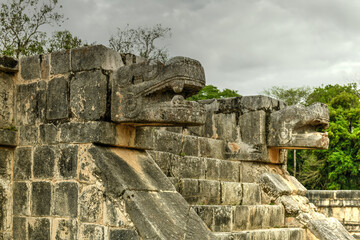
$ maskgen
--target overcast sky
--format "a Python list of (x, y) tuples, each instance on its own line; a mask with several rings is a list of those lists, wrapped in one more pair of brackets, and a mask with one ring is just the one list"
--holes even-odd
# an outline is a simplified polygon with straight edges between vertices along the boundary
[(186, 56), (199, 60), (204, 67), (208, 84), (213, 84), (221, 89), (226, 88), (234, 89), (243, 95), (254, 95), (274, 85), (291, 87), (310, 86), (318, 86), (322, 84), (346, 83), (360, 80), (360, 0), (220, 0), (84, 0), (59, 0), (63, 7), (61, 11), (69, 20), (62, 26), (83, 39), (107, 45), (110, 35), (116, 32), (116, 27), (125, 27), (128, 23), (130, 27), (145, 26), (152, 26), (159, 23), (172, 29), (172, 38), (162, 43), (168, 47), (171, 56)]

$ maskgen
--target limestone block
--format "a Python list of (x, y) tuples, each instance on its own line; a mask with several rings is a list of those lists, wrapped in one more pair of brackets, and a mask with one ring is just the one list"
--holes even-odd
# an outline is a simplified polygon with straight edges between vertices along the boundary
[(52, 52), (51, 55), (51, 74), (55, 75), (60, 74), (62, 74), (70, 72), (70, 50), (65, 50), (63, 51)]
[(56, 218), (52, 219), (52, 233), (51, 239), (62, 240), (77, 240), (77, 235), (78, 227), (76, 219), (63, 219)]
[(231, 206), (222, 206), (224, 207), (214, 209), (214, 224), (213, 231), (220, 232), (231, 232), (232, 230), (232, 226), (233, 218), (232, 220), (233, 214), (233, 207)]
[(54, 177), (54, 173), (55, 159), (57, 156), (57, 148), (53, 145), (43, 145), (45, 146), (40, 146), (35, 148), (34, 150), (34, 154), (33, 161), (34, 159), (33, 170), (34, 178), (43, 179), (51, 179)]
[(180, 158), (170, 153), (165, 152), (153, 151), (147, 151), (147, 152), (152, 158), (156, 163), (165, 175), (169, 177), (171, 176), (171, 163), (173, 158)]
[(2, 148), (0, 148), (0, 179), (4, 181), (10, 181), (11, 179), (12, 171), (13, 153), (10, 149)]
[(240, 178), (240, 162), (228, 161), (221, 160), (219, 163), (219, 176), (218, 180), (228, 181), (239, 182)]
[(203, 158), (195, 157), (187, 157), (175, 156), (172, 158), (171, 167), (171, 176), (175, 177), (186, 178), (190, 178), (205, 179), (205, 174), (206, 168), (205, 163)]
[(35, 120), (42, 121), (44, 117), (46, 106), (46, 95), (45, 93), (46, 85), (45, 81), (36, 82), (27, 84), (21, 84), (17, 85), (16, 106), (17, 115), (16, 116), (16, 125), (28, 125), (33, 124), (37, 121)]
[(13, 124), (14, 112), (14, 101), (13, 103), (14, 95), (14, 85), (13, 80), (11, 76), (2, 72), (0, 72), (0, 128), (5, 128), (10, 126)]
[(213, 229), (214, 225), (214, 208), (212, 207), (204, 207), (201, 205), (197, 205), (199, 206), (194, 206), (192, 207), (194, 210), (207, 226), (211, 229)]
[(75, 179), (77, 175), (78, 154), (78, 146), (76, 145), (60, 145), (60, 151), (59, 158), (57, 163), (58, 175), (60, 178), (67, 179)]
[(51, 186), (50, 182), (32, 182), (32, 192), (31, 196), (32, 196), (31, 202), (31, 206), (32, 216), (49, 216), (50, 214), (51, 202)]
[(109, 240), (127, 239), (128, 240), (138, 240), (140, 239), (136, 231), (135, 230), (117, 229), (113, 229), (111, 230), (110, 231), (110, 235)]
[(71, 65), (72, 71), (82, 71), (95, 69), (114, 70), (124, 65), (122, 61), (121, 57), (119, 53), (102, 45), (94, 45), (96, 46), (91, 46), (74, 49), (71, 50)]
[(351, 199), (360, 199), (360, 191), (358, 190), (338, 190), (336, 191), (335, 192), (336, 198)]
[(182, 138), (183, 144), (181, 154), (183, 154), (186, 156), (198, 156), (199, 152), (198, 139), (197, 137), (188, 135), (183, 135), (183, 140)]
[(220, 164), (221, 160), (209, 158), (204, 158), (204, 160), (206, 164), (206, 179), (212, 180), (216, 180), (219, 179), (220, 175)]
[(53, 120), (64, 119), (68, 118), (69, 114), (68, 83), (68, 79), (64, 77), (59, 77), (61, 78), (55, 78), (49, 81), (48, 85), (47, 94), (47, 103), (46, 116), (47, 120)]
[(196, 179), (181, 179), (180, 187), (180, 191), (179, 191), (189, 204), (198, 204), (200, 200), (199, 201), (201, 195), (199, 187), (199, 181)]
[[(241, 101), (242, 97), (231, 97), (233, 98), (216, 99), (217, 103), (216, 104), (217, 110), (213, 109), (217, 112), (220, 113), (228, 113), (239, 112), (241, 109)], [(212, 103), (212, 104), (214, 108), (214, 103)]]
[(336, 240), (354, 239), (350, 234), (343, 226), (339, 221), (334, 218), (325, 218), (323, 219), (313, 219), (308, 222), (307, 225), (310, 230), (315, 236), (321, 240), (333, 240), (338, 239)]
[(18, 131), (19, 133), (19, 144), (20, 146), (33, 145), (37, 143), (38, 143), (38, 127), (35, 125), (27, 125), (25, 126), (20, 126)]
[(199, 192), (200, 190), (199, 202), (203, 204), (211, 205), (212, 204), (216, 204), (220, 203), (220, 183), (219, 181), (199, 180)]
[(41, 69), (41, 79), (46, 80), (48, 80), (50, 76), (50, 54), (42, 54), (44, 55), (40, 55)]
[(29, 240), (48, 239), (50, 239), (50, 220), (46, 218), (29, 218), (28, 221), (28, 234)]
[(11, 207), (12, 209), (11, 194), (11, 186), (9, 182), (1, 182), (0, 189), (0, 213), (1, 211), (0, 220), (0, 231), (9, 231), (11, 230), (12, 222), (12, 214)]
[(98, 187), (94, 185), (89, 185), (91, 186), (87, 186), (82, 189), (79, 197), (80, 213), (80, 220), (84, 222), (93, 223), (100, 223), (101, 220), (103, 215), (103, 206), (102, 202), (104, 201), (103, 197), (103, 193)]
[(26, 216), (30, 215), (30, 187), (27, 183), (23, 182), (14, 182), (13, 189), (13, 212), (14, 216)]
[(0, 233), (0, 239), (5, 240), (13, 240), (12, 235), (12, 233), (10, 232), (4, 232)]
[(182, 135), (180, 134), (175, 133), (166, 131), (156, 131), (155, 138), (156, 150), (161, 151), (167, 152), (175, 154), (180, 154), (182, 149)]
[(283, 105), (283, 103), (281, 103), (281, 101), (265, 96), (259, 95), (255, 96), (245, 96), (241, 98), (241, 104), (242, 108), (245, 108), (246, 110), (253, 111), (261, 110), (270, 111), (278, 109), (280, 104)]
[(231, 182), (221, 182), (221, 200), (222, 204), (227, 205), (240, 205), (242, 201), (242, 195), (243, 197), (242, 191), (242, 187), (241, 183)]
[(86, 120), (99, 120), (105, 117), (106, 110), (107, 96), (107, 80), (105, 75), (99, 70), (92, 72), (85, 72), (77, 73), (70, 83), (70, 106), (71, 110), (75, 117), (80, 118)]
[(96, 240), (105, 240), (105, 235), (104, 237), (105, 231), (104, 226), (100, 225), (92, 224), (81, 224), (80, 229), (79, 239)]
[(39, 127), (40, 136), (40, 140), (42, 144), (51, 144), (58, 143), (58, 127), (53, 124), (41, 124)]
[(7, 129), (0, 129), (0, 145), (5, 146), (17, 146), (18, 144), (18, 131), (11, 130)]
[(59, 182), (54, 184), (54, 196), (53, 198), (54, 200), (53, 215), (64, 217), (76, 217), (79, 215), (77, 214), (78, 208), (78, 187), (77, 183), (73, 182)]
[(33, 56), (20, 58), (20, 72), (21, 76), (25, 81), (29, 80), (33, 80), (41, 78), (40, 77), (41, 72), (40, 65), (40, 58), (41, 57), (38, 55)]
[(289, 195), (292, 193), (292, 189), (291, 189), (283, 178), (279, 175), (274, 173), (265, 173), (261, 175), (259, 182), (264, 192), (271, 196), (276, 197), (278, 197), (284, 195)]
[(243, 192), (242, 205), (253, 205), (260, 204), (261, 202), (261, 191), (259, 185), (254, 183), (244, 183), (242, 184)]
[(26, 225), (26, 218), (20, 217), (13, 217), (13, 239), (16, 240), (22, 240), (26, 239), (27, 234), (26, 231), (27, 226)]
[(296, 216), (298, 213), (303, 212), (308, 213), (312, 210), (310, 206), (307, 204), (309, 203), (307, 198), (297, 195), (293, 195), (287, 196), (289, 195), (282, 195), (284, 196), (280, 196), (276, 201), (278, 203), (282, 204), (284, 207), (287, 214), (287, 215), (292, 216)]
[(266, 115), (265, 111), (260, 110), (260, 111), (249, 112), (241, 115), (239, 121), (240, 130), (241, 136), (242, 141), (248, 144), (255, 145), (262, 144), (266, 144)]
[(220, 140), (217, 140), (209, 138), (199, 137), (199, 146), (200, 156), (205, 157), (211, 158), (224, 159), (224, 153), (225, 145), (224, 141)]
[(237, 133), (238, 131), (236, 119), (236, 115), (235, 113), (231, 113), (227, 114), (220, 113), (218, 114), (214, 114), (214, 129), (215, 135), (218, 139), (222, 139), (228, 141), (233, 142), (237, 139), (238, 135)]
[(133, 224), (129, 218), (128, 214), (125, 211), (125, 203), (123, 199), (121, 198), (114, 199), (109, 197), (106, 197), (104, 203), (104, 224), (108, 226), (115, 227), (120, 227), (124, 228), (133, 226)]

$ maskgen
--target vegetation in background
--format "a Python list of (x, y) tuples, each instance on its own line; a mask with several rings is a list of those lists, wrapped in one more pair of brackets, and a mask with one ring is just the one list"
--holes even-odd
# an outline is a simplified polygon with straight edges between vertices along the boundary
[(284, 101), (287, 105), (304, 104), (312, 91), (313, 90), (309, 87), (289, 88), (283, 87), (274, 86), (267, 90), (264, 90), (263, 93), (268, 96)]
[(231, 97), (238, 97), (242, 95), (238, 94), (236, 90), (225, 89), (221, 91), (216, 86), (210, 85), (206, 85), (203, 89), (199, 91), (199, 93), (188, 98), (187, 100), (195, 101), (200, 100), (211, 99), (215, 99)]

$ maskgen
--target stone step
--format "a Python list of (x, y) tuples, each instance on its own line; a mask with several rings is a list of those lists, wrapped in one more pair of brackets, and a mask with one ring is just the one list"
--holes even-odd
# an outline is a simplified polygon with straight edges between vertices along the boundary
[(196, 157), (192, 156), (180, 155), (172, 154), (167, 152), (155, 151), (147, 151), (157, 164), (168, 177), (187, 178), (201, 179), (216, 180), (233, 182), (237, 182), (241, 181), (241, 163), (238, 161), (232, 161), (213, 158)]
[(304, 230), (300, 228), (277, 228), (273, 229), (268, 229), (252, 230), (237, 232), (222, 232), (214, 233), (214, 234), (218, 240), (303, 240), (305, 235)]
[(247, 183), (231, 182), (211, 180), (201, 179), (179, 178), (169, 178), (180, 194), (187, 200), (189, 204), (201, 205), (205, 205), (209, 204), (214, 205), (256, 205), (261, 204), (261, 194), (260, 185), (253, 183)]
[(194, 205), (193, 208), (211, 230), (215, 232), (228, 232), (248, 230), (256, 229), (277, 228), (284, 226), (285, 214), (284, 209), (282, 205), (255, 205), (241, 206), (243, 205), (234, 206), (226, 205), (228, 206), (214, 205)]

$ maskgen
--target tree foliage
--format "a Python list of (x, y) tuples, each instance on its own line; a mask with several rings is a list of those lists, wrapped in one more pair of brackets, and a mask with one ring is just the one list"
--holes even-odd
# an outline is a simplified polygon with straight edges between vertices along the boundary
[(86, 43), (85, 43), (78, 37), (72, 35), (68, 30), (63, 30), (65, 31), (57, 31), (53, 33), (52, 38), (48, 40), (47, 47), (46, 51), (50, 52), (62, 50), (68, 50), (74, 48), (80, 47), (88, 44)]
[(45, 2), (38, 0), (8, 0), (7, 3), (2, 3), (0, 11), (0, 54), (16, 57), (25, 56), (33, 54), (41, 53), (45, 51), (44, 47), (46, 44), (46, 33), (41, 31), (41, 27), (45, 25), (59, 25), (63, 22), (64, 16), (56, 11), (58, 0), (49, 0)]
[(156, 24), (155, 26), (151, 27), (146, 27), (142, 26), (137, 28), (129, 28), (128, 24), (124, 29), (118, 28), (116, 34), (112, 35), (109, 40), (109, 46), (113, 49), (121, 53), (132, 53), (143, 57), (149, 59), (153, 59), (158, 60), (163, 62), (167, 60), (168, 56), (168, 50), (164, 47), (160, 47), (155, 44), (157, 40), (163, 39), (171, 37), (171, 28), (164, 27), (160, 24)]
[(287, 105), (304, 104), (312, 90), (310, 87), (290, 88), (274, 86), (269, 89), (263, 91), (264, 94), (271, 97), (284, 101)]
[(221, 91), (216, 86), (210, 85), (208, 85), (203, 88), (203, 89), (199, 91), (199, 93), (187, 99), (190, 100), (195, 101), (197, 100), (214, 99), (230, 97), (235, 97), (242, 96), (238, 94), (236, 90), (225, 89)]

